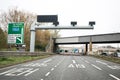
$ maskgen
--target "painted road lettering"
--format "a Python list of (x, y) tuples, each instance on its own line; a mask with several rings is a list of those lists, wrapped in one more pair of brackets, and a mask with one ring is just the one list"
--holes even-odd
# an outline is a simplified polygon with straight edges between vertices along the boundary
[(31, 68), (14, 68), (12, 69), (11, 69), (7, 71), (0, 73), (0, 75), (9, 76), (19, 76), (24, 74), (24, 76), (27, 76), (38, 70), (39, 70), (39, 68), (35, 69)]

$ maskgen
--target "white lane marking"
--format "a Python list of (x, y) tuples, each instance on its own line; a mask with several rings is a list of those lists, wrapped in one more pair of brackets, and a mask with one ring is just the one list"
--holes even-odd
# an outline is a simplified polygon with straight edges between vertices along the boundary
[(36, 69), (32, 71), (31, 71), (28, 73), (23, 76), (27, 76), (40, 69)]
[(46, 63), (52, 61), (52, 59), (49, 59), (45, 61), (42, 63)]
[(75, 65), (71, 64), (67, 67), (70, 68), (70, 67), (74, 68), (74, 66)]
[(0, 75), (2, 75), (13, 71), (17, 69), (16, 68), (12, 68), (14, 69), (11, 69), (7, 71), (0, 73)]
[(108, 75), (110, 76), (117, 80), (120, 80), (120, 79), (115, 76), (111, 74)]
[(74, 60), (71, 61), (75, 64), (77, 62)]
[(106, 65), (109, 65), (107, 63), (100, 61), (96, 60), (96, 62)]
[(85, 61), (87, 63), (91, 63), (86, 60)]
[(42, 78), (41, 80), (43, 80)]
[(28, 63), (30, 64), (26, 64), (22, 66), (26, 66), (37, 67), (46, 67), (48, 65), (44, 63)]
[(81, 67), (84, 68), (86, 67), (82, 64)]
[(82, 57), (81, 60), (84, 60)]
[(93, 64), (91, 64), (92, 66), (99, 70), (103, 70), (97, 66)]
[(53, 66), (56, 67), (57, 67), (57, 65)]
[(47, 76), (51, 73), (49, 71), (48, 74), (47, 72), (45, 76)]
[(120, 66), (108, 66), (110, 65), (106, 66), (109, 67), (111, 69), (120, 69)]
[(50, 70), (53, 71), (55, 69), (53, 68)]
[(76, 64), (76, 68), (85, 68), (85, 66), (83, 64), (79, 65), (81, 64)]
[(24, 74), (24, 76), (29, 76), (27, 75), (31, 74), (36, 71), (40, 69), (39, 68), (35, 69), (31, 68), (14, 68), (12, 69), (11, 69), (2, 73), (0, 73), (0, 75), (11, 76), (18, 76)]

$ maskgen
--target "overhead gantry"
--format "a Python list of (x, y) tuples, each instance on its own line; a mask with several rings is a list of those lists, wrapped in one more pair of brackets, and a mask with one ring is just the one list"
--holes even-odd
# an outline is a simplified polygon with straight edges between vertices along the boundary
[[(77, 21), (73, 21), (72, 20), (71, 25), (67, 25), (63, 26), (64, 25), (59, 25), (58, 18), (58, 16), (56, 15), (38, 15), (37, 17), (37, 21), (34, 21), (32, 25), (31, 26), (30, 30), (31, 34), (30, 41), (30, 52), (34, 52), (36, 50), (34, 49), (35, 43), (35, 34), (36, 30), (41, 29), (94, 29), (95, 22), (94, 21), (90, 21), (88, 26), (79, 26), (77, 25)], [(42, 24), (40, 23), (54, 23), (52, 25), (48, 25)]]

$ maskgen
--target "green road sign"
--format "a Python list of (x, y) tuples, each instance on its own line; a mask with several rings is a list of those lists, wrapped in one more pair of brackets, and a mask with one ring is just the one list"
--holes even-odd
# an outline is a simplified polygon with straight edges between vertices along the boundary
[(19, 22), (15, 23), (9, 23), (8, 26), (8, 44), (23, 44), (24, 42), (24, 23), (22, 22)]

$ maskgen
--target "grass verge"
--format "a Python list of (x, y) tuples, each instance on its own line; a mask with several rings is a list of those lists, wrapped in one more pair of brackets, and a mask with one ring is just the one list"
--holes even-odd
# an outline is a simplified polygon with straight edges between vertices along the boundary
[(89, 55), (93, 57), (94, 57), (105, 60), (116, 63), (120, 64), (120, 58), (118, 57), (107, 56), (97, 55)]
[(20, 56), (14, 57), (16, 56), (6, 57), (0, 57), (0, 68), (1, 68), (13, 65), (17, 64), (31, 61), (45, 58), (52, 56), (51, 54), (44, 54), (46, 55), (42, 54), (39, 56), (22, 56), (18, 57)]

